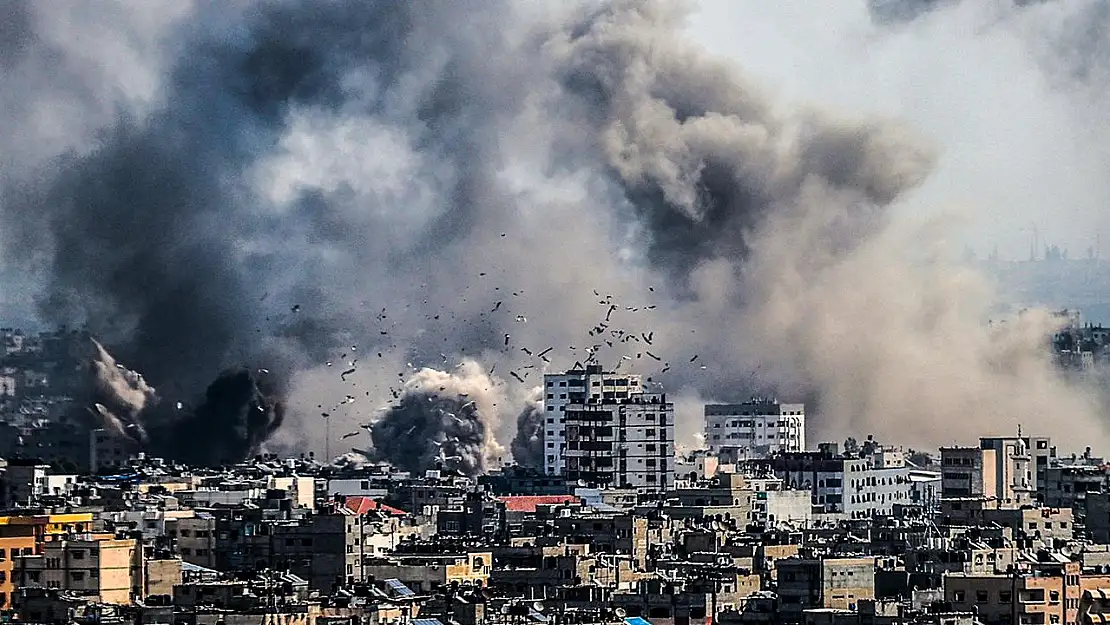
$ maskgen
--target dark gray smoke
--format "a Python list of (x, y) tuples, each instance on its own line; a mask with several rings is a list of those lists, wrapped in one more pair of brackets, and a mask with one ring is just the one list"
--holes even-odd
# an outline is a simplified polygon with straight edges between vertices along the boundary
[(500, 459), (501, 449), (494, 439), (493, 431), (497, 427), (498, 391), (495, 383), (474, 362), (465, 362), (453, 373), (429, 369), (418, 371), (407, 381), (398, 400), (372, 426), (373, 459), (388, 462), (400, 469), (418, 473), (437, 468), (456, 470), (467, 476), (482, 474)]
[(217, 466), (241, 461), (255, 455), (284, 420), (284, 404), (264, 391), (265, 384), (246, 369), (228, 370), (221, 374), (207, 388), (203, 396), (175, 402), (163, 397), (138, 373), (119, 364), (97, 343), (91, 365), (93, 387), (90, 410), (111, 434), (132, 442), (136, 449), (157, 456), (194, 465)]
[[(924, 16), (930, 12), (955, 6), (962, 0), (866, 0), (872, 19), (881, 24), (897, 24), (910, 22)], [(1008, 0), (1013, 6), (1019, 8), (1052, 2), (1055, 0)]]
[[(708, 55), (686, 37), (684, 8), (662, 0), (612, 0), (569, 4), (276, 0), (201, 4), (163, 22), (124, 14), (101, 26), (129, 47), (123, 62), (96, 65), (144, 69), (153, 87), (133, 77), (80, 71), (91, 50), (69, 49), (62, 25), (94, 18), (51, 3), (18, 5), (17, 35), (3, 53), (0, 79), (20, 81), (0, 97), (0, 114), (35, 137), (0, 135), (6, 157), (0, 190), (0, 246), (7, 262), (36, 278), (42, 319), (86, 324), (166, 397), (196, 397), (219, 372), (242, 363), (274, 371), (266, 381), (304, 415), (341, 404), (354, 425), (394, 392), (405, 398), (373, 427), (374, 453), (408, 469), (428, 468), (452, 455), (467, 474), (492, 466), (513, 433), (512, 417), (544, 371), (589, 359), (638, 371), (689, 397), (734, 393), (759, 361), (769, 384), (827, 400), (828, 428), (886, 424), (894, 413), (916, 423), (961, 419), (982, 387), (1022, 400), (1008, 415), (1059, 404), (1060, 389), (1047, 383), (1035, 402), (1009, 391), (1024, 378), (991, 376), (981, 352), (993, 342), (970, 340), (965, 361), (951, 358), (949, 336), (983, 338), (978, 324), (948, 310), (955, 286), (907, 270), (886, 248), (890, 206), (929, 175), (934, 151), (888, 120), (845, 118), (824, 110), (784, 111), (731, 65)], [(281, 421), (277, 412), (252, 431), (253, 384), (241, 375), (216, 390), (234, 397), (229, 410), (195, 412), (203, 419), (230, 416), (232, 443), (212, 442), (215, 457), (246, 448)], [(29, 120), (45, 96), (68, 103), (73, 137), (52, 149)], [(957, 392), (921, 388), (920, 379), (981, 382)], [(299, 419), (291, 442), (317, 435), (316, 420)], [(462, 373), (428, 373), (469, 357)], [(468, 406), (482, 392), (513, 398)], [(398, 391), (410, 363), (420, 374)], [(874, 289), (866, 299), (844, 295), (864, 286)], [(460, 389), (451, 376), (483, 381)], [(952, 399), (939, 411), (934, 397)], [(153, 441), (151, 419), (140, 419)]]
[(544, 412), (542, 398), (536, 398), (520, 411), (516, 419), (516, 432), (510, 444), (510, 450), (514, 461), (520, 465), (530, 467), (544, 467), (543, 431), (544, 423)]

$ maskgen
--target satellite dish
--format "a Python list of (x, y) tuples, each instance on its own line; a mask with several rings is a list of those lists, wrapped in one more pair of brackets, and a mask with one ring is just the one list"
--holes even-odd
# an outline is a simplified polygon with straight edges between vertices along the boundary
[(619, 618), (623, 618), (627, 615), (627, 611), (623, 608), (619, 607), (614, 610), (615, 615)]
[(539, 612), (543, 612), (545, 608), (544, 603), (538, 600), (532, 603), (532, 607), (535, 611)]
[(504, 604), (503, 604), (500, 610), (500, 613), (504, 615), (508, 615), (509, 614), (511, 609), (510, 605), (508, 603)]

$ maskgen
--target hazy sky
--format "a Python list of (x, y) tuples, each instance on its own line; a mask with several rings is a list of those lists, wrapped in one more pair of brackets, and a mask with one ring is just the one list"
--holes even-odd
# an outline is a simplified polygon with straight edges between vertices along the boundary
[(941, 155), (936, 172), (904, 209), (916, 211), (958, 211), (964, 218), (953, 223), (952, 236), (985, 257), (996, 244), (1002, 257), (1027, 258), (1034, 222), (1043, 241), (1069, 248), (1072, 257), (1083, 255), (1102, 229), (1103, 255), (1110, 253), (1107, 212), (1110, 196), (1110, 132), (1107, 71), (1108, 5), (1102, 0), (1055, 1), (1016, 10), (1011, 0), (977, 0), (939, 9), (906, 24), (875, 25), (863, 0), (775, 0), (704, 0), (690, 26), (691, 34), (713, 51), (732, 58), (766, 88), (777, 89), (783, 102), (840, 106), (848, 111), (871, 112), (902, 118), (937, 145)]

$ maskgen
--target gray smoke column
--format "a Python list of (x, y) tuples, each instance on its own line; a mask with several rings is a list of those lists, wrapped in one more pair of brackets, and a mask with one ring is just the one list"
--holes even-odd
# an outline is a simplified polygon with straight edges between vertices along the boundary
[(504, 400), (497, 388), (497, 384), (474, 361), (466, 361), (452, 372), (424, 368), (414, 374), (405, 384), (397, 401), (372, 425), (371, 434), (375, 459), (386, 461), (400, 469), (418, 473), (439, 467), (457, 470), (466, 475), (477, 475), (494, 466), (503, 453), (503, 449), (493, 435), (498, 426), (499, 404)]
[(543, 431), (544, 423), (544, 412), (541, 387), (519, 413), (516, 419), (516, 433), (510, 444), (510, 449), (514, 461), (519, 465), (531, 467), (544, 467)]
[(246, 369), (226, 370), (208, 386), (203, 396), (182, 401), (168, 401), (146, 382), (142, 375), (121, 365), (98, 343), (94, 343), (96, 354), (90, 364), (93, 390), (90, 410), (111, 433), (131, 441), (138, 449), (156, 456), (197, 465), (219, 465), (242, 461), (257, 453), (265, 442), (281, 424), (284, 417), (284, 405), (264, 391), (265, 384)]

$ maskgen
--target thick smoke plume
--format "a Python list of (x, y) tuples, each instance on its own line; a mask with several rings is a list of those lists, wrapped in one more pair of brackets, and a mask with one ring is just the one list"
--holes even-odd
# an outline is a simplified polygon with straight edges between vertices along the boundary
[(493, 435), (497, 427), (500, 395), (495, 382), (474, 361), (466, 361), (451, 373), (427, 368), (417, 371), (404, 385), (397, 403), (387, 409), (371, 429), (374, 459), (387, 461), (400, 469), (419, 473), (434, 468), (452, 469), (469, 476), (483, 473), (497, 463), (504, 452)]
[(538, 391), (535, 397), (529, 401), (526, 405), (518, 414), (516, 420), (516, 432), (511, 442), (510, 449), (514, 461), (519, 465), (531, 467), (544, 467), (543, 429), (544, 425), (544, 413), (542, 396)]
[[(374, 454), (416, 471), (449, 459), (467, 474), (490, 468), (513, 433), (519, 398), (530, 394), (542, 372), (587, 360), (635, 370), (677, 395), (724, 400), (743, 398), (755, 387), (814, 401), (813, 439), (872, 431), (914, 444), (941, 441), (972, 413), (987, 431), (1066, 412), (1082, 437), (1096, 414), (1088, 398), (1061, 381), (1041, 355), (1049, 322), (987, 326), (991, 290), (943, 261), (945, 228), (909, 221), (892, 209), (930, 175), (937, 150), (897, 122), (822, 109), (784, 107), (729, 63), (705, 53), (687, 34), (685, 6), (661, 0), (616, 0), (579, 3), (291, 1), (201, 4), (164, 19), (123, 17), (102, 27), (139, 33), (120, 54), (152, 81), (80, 72), (88, 53), (64, 36), (64, 25), (82, 20), (63, 4), (8, 3), (20, 33), (0, 46), (0, 77), (20, 84), (0, 97), (9, 127), (44, 133), (33, 121), (38, 96), (58, 100), (72, 137), (48, 154), (34, 136), (0, 136), (7, 158), (0, 179), (0, 246), (8, 265), (36, 280), (42, 319), (86, 324), (165, 396), (198, 396), (213, 373), (243, 362), (274, 371), (263, 379), (302, 416), (277, 437), (322, 446), (320, 420), (303, 418), (334, 406), (331, 423), (374, 421), (373, 405), (400, 398), (372, 427)], [(228, 408), (192, 410), (197, 419), (232, 424), (236, 452), (251, 448), (281, 421), (244, 371), (210, 387), (209, 403)], [(178, 458), (194, 452), (167, 436), (138, 377), (107, 383), (119, 397), (101, 403), (122, 430), (142, 430)], [(515, 453), (534, 461), (535, 413), (529, 408)], [(701, 427), (694, 414), (679, 416), (686, 435)], [(69, 70), (73, 81), (59, 82), (55, 67)], [(431, 369), (466, 361), (450, 374)], [(209, 458), (230, 453), (215, 441)]]
[(264, 393), (258, 381), (249, 370), (241, 369), (226, 371), (213, 381), (195, 404), (167, 401), (138, 373), (121, 365), (98, 343), (94, 343), (96, 354), (91, 363), (93, 394), (90, 410), (110, 433), (131, 442), (137, 449), (165, 458), (197, 465), (219, 465), (241, 461), (255, 454), (281, 424), (284, 417), (284, 405)]

